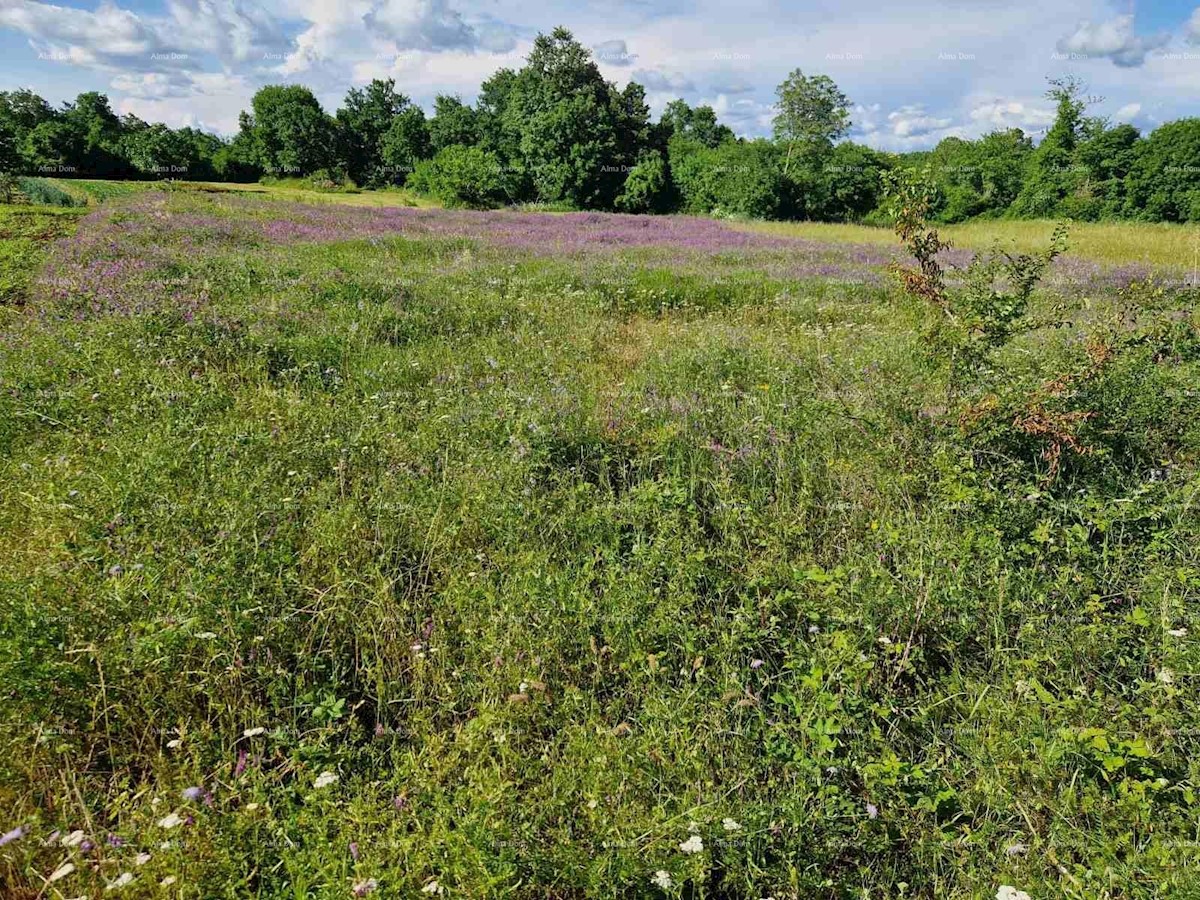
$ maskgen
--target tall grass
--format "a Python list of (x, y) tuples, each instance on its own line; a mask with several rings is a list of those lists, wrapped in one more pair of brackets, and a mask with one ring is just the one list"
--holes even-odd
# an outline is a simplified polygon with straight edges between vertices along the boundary
[[(0, 329), (0, 834), (0, 883), (10, 895), (213, 897), (994, 897), (1002, 884), (1042, 897), (1184, 897), (1195, 883), (1199, 712), (1188, 673), (1197, 671), (1200, 522), (1196, 515), (1200, 350), (1193, 292), (1157, 286), (1033, 295), (1029, 316), (1071, 326), (1035, 328), (988, 358), (996, 388), (951, 408), (943, 369), (924, 350), (930, 311), (883, 284), (829, 274), (858, 252), (830, 245), (795, 272), (778, 263), (801, 247), (744, 245), (712, 224), (646, 219), (682, 245), (627, 249), (645, 231), (624, 221), (555, 215), (553, 230), (590, 229), (587, 242), (503, 243), (518, 215), (422, 214), (319, 207), (188, 191), (119, 201), (88, 218)], [(1047, 434), (1012, 425), (1036, 401), (1049, 421), (1079, 409), (1081, 453), (1066, 452), (1050, 478)], [(1086, 364), (1094, 334), (1121, 334), (1122, 351), (1070, 395), (1044, 396), (1043, 385)]]

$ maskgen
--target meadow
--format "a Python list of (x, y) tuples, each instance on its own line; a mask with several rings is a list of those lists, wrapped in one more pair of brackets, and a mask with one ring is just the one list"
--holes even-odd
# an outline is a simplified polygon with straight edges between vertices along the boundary
[[(938, 310), (900, 288), (889, 267), (907, 257), (891, 232), (842, 226), (752, 226), (701, 218), (440, 210), (409, 205), (194, 189), (134, 191), (82, 210), (5, 209), (0, 361), (0, 896), (19, 898), (129, 897), (896, 898), (1200, 898), (1198, 624), (1200, 337), (1191, 255), (1164, 252), (1135, 225), (1078, 227), (1033, 294), (1028, 328), (988, 347), (967, 377), (940, 357)], [(1030, 250), (1050, 241), (1051, 224), (966, 226), (944, 263), (961, 266), (996, 237)], [(969, 276), (951, 271), (947, 290), (967, 291)]]

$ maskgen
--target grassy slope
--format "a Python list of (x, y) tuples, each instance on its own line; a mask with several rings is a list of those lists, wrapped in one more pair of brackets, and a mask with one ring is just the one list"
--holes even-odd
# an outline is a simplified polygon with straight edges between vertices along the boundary
[[(1049, 486), (1034, 445), (998, 443), (975, 455), (944, 410), (944, 386), (922, 361), (921, 312), (884, 290), (842, 282), (769, 282), (728, 253), (697, 278), (665, 280), (628, 265), (537, 259), (452, 238), (277, 246), (214, 227), (241, 217), (211, 197), (178, 195), (119, 251), (145, 260), (176, 296), (141, 313), (74, 317), (70, 306), (5, 321), (0, 370), (0, 715), (0, 810), (35, 833), (0, 850), (0, 885), (36, 887), (66, 859), (78, 865), (48, 896), (97, 896), (123, 870), (137, 877), (124, 896), (161, 896), (160, 878), (179, 878), (170, 896), (340, 897), (372, 877), (385, 897), (414, 897), (435, 878), (451, 897), (664, 896), (650, 881), (662, 869), (684, 895), (736, 898), (898, 897), (990, 898), (1004, 882), (1042, 896), (1155, 898), (1192, 883), (1199, 714), (1190, 680), (1155, 680), (1200, 665), (1193, 640), (1168, 635), (1191, 622), (1200, 582), (1195, 497), (1197, 352), (1185, 297), (1176, 351), (1126, 360), (1112, 382), (1090, 388), (1101, 452)], [(1015, 383), (1037, 384), (1072, 358), (1071, 332), (1048, 332), (1017, 348)], [(84, 829), (100, 848), (90, 856), (41, 842), (50, 829)], [(661, 305), (703, 295), (705, 308)], [(704, 852), (681, 851), (695, 833)]]

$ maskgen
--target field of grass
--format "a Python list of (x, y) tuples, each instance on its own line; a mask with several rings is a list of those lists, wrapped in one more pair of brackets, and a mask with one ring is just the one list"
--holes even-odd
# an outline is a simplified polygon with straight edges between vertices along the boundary
[[(1079, 256), (1114, 264), (1135, 263), (1189, 272), (1200, 270), (1200, 226), (1162, 223), (1115, 222), (1111, 223), (1075, 223), (1072, 227), (1072, 252)], [(981, 220), (939, 228), (940, 233), (955, 245), (974, 250), (984, 250), (997, 242), (1003, 247), (1029, 252), (1042, 246), (1056, 223), (1048, 221), (1024, 220)], [(786, 237), (828, 241), (891, 244), (896, 240), (889, 228), (824, 223), (758, 222), (738, 226), (764, 233)]]
[(1200, 585), (1200, 347), (1195, 290), (1072, 257), (1036, 293), (1034, 314), (1049, 323), (996, 352), (985, 389), (968, 397), (930, 350), (930, 309), (898, 292), (884, 270), (896, 251), (858, 230), (774, 226), (768, 235), (704, 219), (356, 207), (361, 195), (302, 205), (280, 195), (185, 190), (120, 197), (92, 212), (0, 314), (0, 829), (0, 896), (20, 898), (126, 897), (891, 898), (993, 898), (1004, 884), (1041, 898), (1194, 898), (1200, 879), (1200, 707), (1196, 702)]
[(47, 248), (52, 242), (73, 232), (82, 210), (76, 208), (47, 206), (8, 206), (0, 204), (0, 305), (14, 305), (20, 302), (31, 278), (41, 265)]

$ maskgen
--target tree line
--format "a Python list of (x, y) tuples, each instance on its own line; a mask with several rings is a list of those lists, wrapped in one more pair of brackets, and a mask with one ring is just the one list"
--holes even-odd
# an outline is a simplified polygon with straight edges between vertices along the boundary
[(0, 170), (57, 177), (158, 178), (235, 181), (298, 177), (329, 187), (351, 183), (369, 189), (401, 184), (452, 205), (483, 207), (535, 202), (570, 208), (662, 213), (675, 211), (772, 219), (878, 221), (885, 172), (898, 167), (920, 167), (935, 188), (932, 217), (944, 222), (984, 216), (1200, 221), (1200, 118), (1169, 122), (1145, 137), (1133, 126), (1087, 115), (1089, 103), (1078, 80), (1052, 80), (1048, 93), (1057, 105), (1055, 122), (1038, 145), (1019, 128), (994, 131), (977, 140), (946, 138), (933, 150), (893, 155), (845, 140), (850, 128), (850, 102), (829, 77), (793, 71), (779, 87), (772, 138), (741, 139), (708, 107), (675, 100), (652, 122), (643, 86), (631, 81), (623, 90), (604, 79), (587, 49), (563, 27), (538, 37), (522, 69), (500, 69), (483, 83), (473, 106), (454, 96), (437, 96), (431, 117), (386, 79), (350, 90), (332, 117), (306, 86), (277, 84), (258, 90), (230, 140), (192, 128), (174, 129), (114, 113), (105, 94), (88, 91), (58, 110), (29, 90), (0, 92)]

